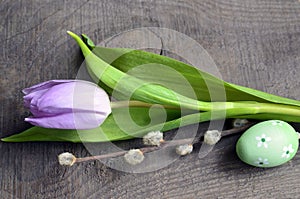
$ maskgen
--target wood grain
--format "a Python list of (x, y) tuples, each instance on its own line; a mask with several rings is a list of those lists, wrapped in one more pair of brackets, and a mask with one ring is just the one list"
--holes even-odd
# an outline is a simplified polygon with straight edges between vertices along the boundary
[[(291, 98), (300, 100), (299, 74), (300, 66), (300, 1), (270, 0), (229, 0), (205, 0), (201, 1), (193, 0), (182, 1), (178, 0), (136, 0), (124, 1), (120, 0), (86, 1), (36, 0), (20, 1), (1, 0), (0, 5), (1, 18), (0, 23), (0, 65), (1, 69), (0, 88), (0, 135), (2, 138), (30, 127), (22, 119), (30, 114), (23, 106), (21, 89), (46, 80), (57, 79), (75, 78), (78, 69), (83, 61), (79, 49), (71, 38), (67, 36), (66, 30), (71, 30), (77, 33), (84, 33), (99, 42), (123, 31), (141, 27), (160, 27), (169, 28), (185, 34), (194, 39), (206, 49), (217, 65), (224, 80)], [(280, 167), (271, 169), (259, 169), (248, 166), (240, 162), (234, 152), (234, 146), (237, 136), (223, 139), (205, 159), (197, 159), (197, 145), (196, 152), (179, 160), (160, 170), (142, 174), (130, 174), (114, 170), (97, 161), (68, 167), (59, 166), (56, 157), (60, 152), (69, 151), (80, 157), (90, 155), (82, 144), (58, 143), (0, 143), (0, 192), (1, 198), (156, 198), (299, 198), (300, 158), (299, 152), (291, 162)], [(129, 147), (134, 146), (137, 141), (127, 141), (120, 144)], [(300, 124), (294, 124), (295, 128), (300, 132)]]

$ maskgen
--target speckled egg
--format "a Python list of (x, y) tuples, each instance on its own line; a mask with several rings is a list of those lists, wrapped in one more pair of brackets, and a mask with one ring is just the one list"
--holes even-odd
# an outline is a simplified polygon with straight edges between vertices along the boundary
[(291, 125), (283, 121), (275, 120), (269, 120), (257, 124), (248, 129), (239, 139), (236, 145), (236, 151), (239, 158), (244, 162), (250, 165), (261, 167), (273, 167), (281, 165), (287, 162), (293, 158), (297, 152), (298, 148), (298, 134)]

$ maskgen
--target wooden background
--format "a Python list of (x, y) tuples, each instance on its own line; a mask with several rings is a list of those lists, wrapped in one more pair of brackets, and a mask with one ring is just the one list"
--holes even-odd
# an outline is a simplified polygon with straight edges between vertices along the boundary
[[(300, 2), (295, 0), (242, 0), (189, 0), (185, 1), (175, 0), (132, 0), (128, 1), (118, 0), (85, 1), (77, 0), (34, 0), (20, 1), (0, 0), (0, 65), (1, 69), (0, 88), (0, 137), (4, 137), (21, 131), (31, 127), (22, 120), (30, 114), (23, 106), (21, 89), (46, 80), (74, 78), (83, 59), (75, 42), (66, 34), (66, 30), (71, 30), (77, 33), (85, 33), (98, 42), (126, 30), (142, 27), (160, 27), (169, 28), (185, 34), (199, 42), (209, 53), (216, 63), (224, 80), (287, 97), (300, 100), (299, 72), (300, 68)], [(234, 151), (238, 135), (222, 140), (205, 159), (197, 159), (197, 151), (160, 170), (142, 174), (131, 174), (111, 169), (97, 161), (79, 164), (72, 167), (63, 167), (57, 164), (57, 154), (68, 150), (80, 157), (90, 155), (82, 144), (60, 143), (0, 143), (0, 198), (141, 198), (300, 198), (300, 154), (287, 164), (273, 169), (261, 169), (248, 166), (239, 161)], [(299, 123), (293, 125), (300, 131)], [(124, 142), (131, 147), (134, 142)]]

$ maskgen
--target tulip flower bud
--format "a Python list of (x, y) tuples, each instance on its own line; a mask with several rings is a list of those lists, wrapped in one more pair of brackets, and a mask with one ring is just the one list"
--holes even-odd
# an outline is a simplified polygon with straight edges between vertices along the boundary
[(111, 112), (110, 102), (107, 93), (96, 85), (90, 82), (78, 80), (50, 80), (23, 90), (24, 95), (24, 103), (25, 107), (29, 108), (33, 116), (25, 119), (25, 121), (29, 122), (34, 125), (46, 128), (69, 129), (89, 129), (99, 127)]

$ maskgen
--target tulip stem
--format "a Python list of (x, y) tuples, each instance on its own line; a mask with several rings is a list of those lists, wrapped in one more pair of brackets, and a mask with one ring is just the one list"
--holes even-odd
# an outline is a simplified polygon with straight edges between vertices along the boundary
[[(281, 104), (262, 103), (254, 102), (248, 101), (250, 102), (210, 102), (212, 109), (213, 110), (209, 112), (214, 112), (223, 113), (223, 117), (236, 117), (248, 115), (252, 115), (249, 117), (255, 119), (255, 115), (264, 114), (270, 114), (270, 116), (275, 115), (288, 115), (290, 119), (286, 121), (300, 122), (300, 107), (293, 106)], [(152, 107), (162, 107), (168, 109), (182, 110), (179, 107), (173, 106), (168, 105), (154, 104), (138, 101), (117, 101), (115, 102), (111, 102), (111, 108), (139, 107), (151, 108)], [(187, 110), (184, 106), (182, 109)]]
[(154, 104), (138, 101), (113, 101), (115, 102), (111, 102), (111, 108), (118, 108), (135, 107), (143, 107), (147, 108), (156, 107), (163, 107), (169, 109), (175, 109), (180, 110), (180, 108), (178, 107), (166, 105)]

